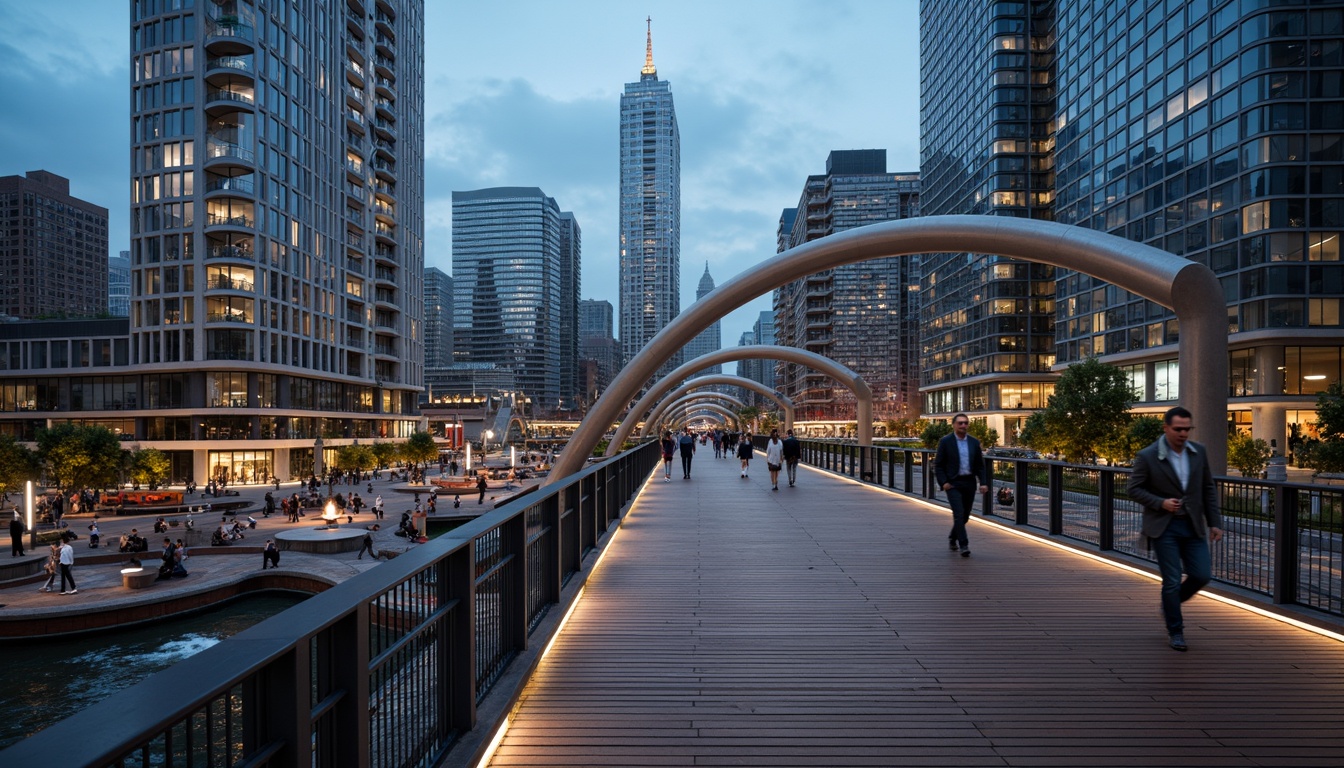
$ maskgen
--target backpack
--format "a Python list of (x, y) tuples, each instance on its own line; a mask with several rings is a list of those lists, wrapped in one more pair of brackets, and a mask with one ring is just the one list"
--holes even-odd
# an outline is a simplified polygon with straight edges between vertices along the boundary
[(693, 447), (694, 443), (694, 438), (687, 434), (682, 434), (679, 440), (679, 445), (684, 448), (687, 447)]

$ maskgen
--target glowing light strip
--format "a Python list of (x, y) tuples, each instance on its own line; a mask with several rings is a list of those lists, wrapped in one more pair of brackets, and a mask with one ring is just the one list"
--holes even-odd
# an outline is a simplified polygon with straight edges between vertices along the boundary
[[(1000, 523), (994, 523), (972, 516), (968, 522), (981, 525), (1060, 550), (1113, 568), (1120, 569), (1156, 582), (1162, 581), (1159, 574), (1080, 549), (1072, 546)], [(1203, 591), (1198, 596), (1206, 598), (1334, 640), (1344, 643), (1344, 633), (1339, 632), (1265, 609), (1259, 605), (1216, 593)], [(936, 511), (949, 512), (948, 508), (941, 506), (922, 498), (906, 496), (899, 492), (877, 485), (864, 483), (844, 475), (832, 474), (836, 477), (889, 496), (895, 496)]]
[[(624, 520), (634, 513), (644, 492), (653, 481), (657, 473), (651, 471), (644, 484), (636, 494), (629, 510), (611, 535), (593, 563), (583, 586), (578, 589), (548, 642), (539, 655), (537, 662), (539, 665), (551, 651), (586, 592), (587, 583), (595, 576), (607, 554), (612, 548), (618, 535), (623, 529)], [(508, 732), (513, 717), (521, 704), (521, 698), (504, 718), (475, 768), (486, 768)]]

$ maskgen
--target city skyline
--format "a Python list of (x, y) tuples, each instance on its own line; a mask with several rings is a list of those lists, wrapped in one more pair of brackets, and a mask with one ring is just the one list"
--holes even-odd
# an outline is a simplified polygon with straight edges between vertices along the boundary
[[(720, 284), (773, 254), (779, 210), (796, 202), (798, 179), (813, 169), (818, 153), (837, 148), (885, 148), (893, 168), (918, 167), (918, 3), (837, 3), (822, 18), (803, 3), (652, 3), (638, 9), (612, 3), (587, 3), (577, 8), (503, 2), (489, 7), (429, 4), (426, 13), (426, 49), (426, 266), (451, 269), (451, 191), (496, 186), (538, 186), (565, 202), (585, 228), (586, 253), (580, 297), (617, 301), (618, 95), (644, 64), (645, 16), (651, 16), (658, 75), (673, 83), (682, 135), (682, 259), (688, 264), (708, 264)], [(43, 168), (71, 178), (72, 193), (109, 209), (109, 250), (114, 254), (129, 245), (128, 137), (129, 11), (125, 4), (72, 0), (56, 8), (0, 0), (0, 15), (12, 32), (0, 53), (10, 75), (2, 89), (7, 102), (30, 106), (0, 116), (0, 140), (12, 149), (5, 174)], [(750, 328), (771, 299), (765, 295), (725, 317), (722, 327), (729, 338)], [(689, 306), (702, 269), (681, 275), (682, 305)], [(88, 113), (127, 115), (95, 126)]]

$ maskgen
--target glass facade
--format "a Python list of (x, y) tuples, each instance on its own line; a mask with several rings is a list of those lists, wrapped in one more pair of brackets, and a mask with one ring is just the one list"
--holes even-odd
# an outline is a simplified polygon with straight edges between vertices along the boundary
[[(922, 4), (925, 212), (1032, 216), (1109, 232), (1207, 265), (1219, 276), (1227, 304), (1231, 371), (1229, 394), (1234, 424), (1252, 423), (1257, 436), (1284, 444), (1288, 395), (1310, 395), (1311, 386), (1286, 374), (1294, 350), (1317, 350), (1327, 358), (1339, 344), (1344, 278), (1337, 247), (1344, 217), (1344, 12), (1342, 4), (1259, 0), (1093, 0), (1086, 2), (943, 2)], [(951, 255), (929, 269), (924, 282), (926, 368), (922, 382), (927, 396), (966, 377), (983, 376), (996, 388), (1003, 367), (1036, 375), (1094, 355), (1137, 370), (1145, 404), (1158, 408), (1177, 399), (1179, 328), (1172, 312), (1084, 274), (1034, 267), (1013, 298), (1028, 300), (1009, 313), (990, 267), (1002, 260)], [(962, 325), (991, 319), (1012, 325), (1016, 340), (992, 326), (968, 332)], [(941, 415), (943, 402), (926, 396), (927, 413)], [(1008, 362), (994, 357), (1016, 351), (1025, 343), (1025, 356)], [(1026, 196), (1003, 195), (1021, 186)]]
[[(684, 349), (684, 359), (688, 361), (721, 349), (721, 322), (716, 320), (713, 324), (695, 337)], [(708, 262), (706, 262), (705, 270), (699, 282), (696, 293), (697, 302), (715, 289), (715, 281), (710, 274)], [(720, 373), (722, 369), (722, 365), (713, 365), (701, 370), (697, 375), (708, 375)]]
[(423, 291), (425, 310), (425, 365), (427, 369), (443, 368), (452, 365), (454, 348), (453, 329), (453, 278), (437, 268), (427, 267), (424, 271), (424, 284)]
[[(773, 293), (775, 336), (780, 345), (809, 350), (851, 368), (866, 380), (874, 391), (874, 416), (880, 420), (917, 418), (920, 409), (917, 374), (919, 363), (917, 295), (920, 261), (917, 255), (877, 259), (826, 270), (784, 286)], [(886, 172), (886, 150), (832, 151), (827, 160), (827, 174), (808, 177), (798, 207), (784, 212), (777, 237), (780, 252), (838, 232), (874, 223), (919, 216), (921, 193), (920, 175)], [(833, 379), (796, 363), (775, 363), (775, 385), (794, 402), (797, 419), (850, 419), (855, 405), (852, 393)]]
[(543, 414), (556, 409), (561, 402), (562, 303), (578, 295), (562, 295), (562, 261), (571, 259), (570, 271), (577, 270), (577, 248), (562, 248), (563, 231), (577, 232), (577, 226), (563, 226), (564, 218), (555, 201), (539, 189), (506, 187), (453, 193), (454, 333), (463, 362), (494, 364), (497, 368), (512, 371), (515, 384)]
[[(653, 63), (650, 31), (645, 62), (639, 82), (627, 83), (620, 102), (620, 130), (619, 339), (624, 360), (632, 359), (646, 343), (680, 313), (680, 140), (670, 83), (659, 79)], [(679, 352), (658, 371), (659, 378), (681, 364), (682, 356)]]

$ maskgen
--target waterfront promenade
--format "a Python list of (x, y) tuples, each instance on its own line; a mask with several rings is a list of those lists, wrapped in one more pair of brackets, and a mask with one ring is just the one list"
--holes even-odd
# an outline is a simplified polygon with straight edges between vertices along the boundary
[(971, 525), (971, 558), (947, 551), (947, 511), (805, 467), (798, 487), (772, 492), (759, 453), (748, 479), (739, 478), (738, 463), (699, 451), (691, 480), (662, 481), (660, 470), (634, 503), (585, 586), (584, 595), (520, 696), (490, 766), (703, 765), (836, 766), (959, 765), (1084, 765), (1339, 766), (1344, 755), (1344, 643), (1202, 596), (1186, 604), (1188, 654), (1168, 648), (1153, 580), (978, 520)]

